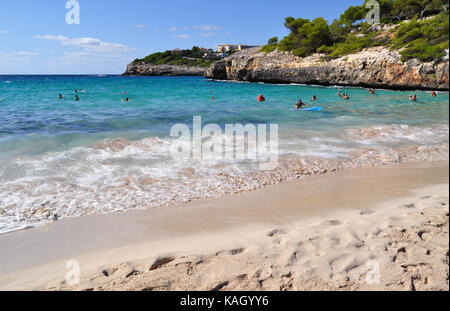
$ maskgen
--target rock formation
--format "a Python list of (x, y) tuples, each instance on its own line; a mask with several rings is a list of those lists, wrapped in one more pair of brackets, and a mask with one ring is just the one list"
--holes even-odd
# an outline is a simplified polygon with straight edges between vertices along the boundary
[(126, 72), (122, 75), (131, 76), (203, 76), (207, 68), (205, 67), (192, 66), (180, 65), (162, 65), (144, 64), (140, 64), (132, 63), (127, 66)]
[(259, 52), (260, 48), (255, 48), (236, 53), (222, 60), (214, 62), (206, 72), (204, 77), (220, 80), (231, 80), (255, 82), (280, 83), (293, 83), (327, 85), (355, 86), (397, 89), (424, 89), (449, 90), (449, 73), (448, 50), (446, 60), (436, 63), (432, 62), (426, 63), (414, 59), (403, 63), (398, 51), (391, 51), (385, 47), (373, 47), (360, 52), (332, 60), (325, 60), (323, 55), (317, 54), (302, 58), (287, 52), (276, 51), (269, 53)]

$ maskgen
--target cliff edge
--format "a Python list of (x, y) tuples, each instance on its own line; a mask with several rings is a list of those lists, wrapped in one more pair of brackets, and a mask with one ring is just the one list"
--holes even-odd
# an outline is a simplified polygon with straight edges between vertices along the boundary
[(269, 53), (260, 52), (260, 48), (255, 48), (239, 52), (222, 60), (214, 62), (205, 73), (206, 78), (221, 80), (228, 80), (275, 83), (293, 83), (327, 85), (355, 86), (400, 89), (449, 90), (449, 72), (448, 49), (444, 61), (438, 62), (421, 62), (415, 59), (402, 63), (401, 56), (397, 51), (392, 51), (384, 47), (372, 47), (357, 53), (331, 60), (324, 60), (323, 55), (317, 54), (306, 57), (298, 57), (289, 52), (274, 51)]
[(167, 65), (141, 64), (132, 63), (127, 66), (126, 72), (122, 75), (129, 76), (202, 76), (205, 74), (207, 67), (194, 66), (180, 65)]

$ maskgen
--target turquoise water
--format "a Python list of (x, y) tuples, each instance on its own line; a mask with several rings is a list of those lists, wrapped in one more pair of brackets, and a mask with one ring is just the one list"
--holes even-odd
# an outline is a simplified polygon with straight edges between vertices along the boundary
[[(226, 124), (279, 124), (280, 154), (291, 154), (301, 157), (310, 156), (329, 159), (349, 157), (352, 151), (370, 146), (377, 148), (394, 148), (404, 145), (424, 146), (438, 144), (448, 144), (449, 93), (440, 93), (434, 98), (427, 92), (377, 90), (375, 95), (368, 94), (367, 90), (358, 88), (344, 88), (351, 98), (347, 102), (337, 96), (337, 87), (220, 82), (194, 77), (48, 76), (0, 76), (0, 202), (0, 233), (44, 222), (55, 213), (66, 217), (136, 208), (158, 207), (161, 202), (168, 205), (197, 197), (205, 197), (207, 193), (227, 194), (234, 187), (233, 180), (218, 179), (216, 174), (225, 172), (234, 176), (246, 176), (249, 164), (237, 161), (216, 163), (176, 162), (170, 156), (170, 130), (173, 125), (181, 123), (191, 126), (193, 116), (201, 116), (203, 124), (216, 123), (222, 127)], [(307, 112), (289, 110), (300, 98), (311, 107), (322, 106), (322, 111)], [(266, 103), (257, 103), (257, 96), (262, 92), (267, 99)], [(418, 101), (414, 103), (407, 98), (413, 93), (418, 95)], [(74, 101), (74, 89), (79, 89), (80, 101)], [(310, 100), (314, 94), (319, 98), (314, 104)], [(211, 101), (211, 90), (216, 100)], [(122, 102), (128, 96), (131, 102)], [(209, 190), (201, 187), (207, 183)], [(64, 95), (61, 101), (58, 94)]]
[[(409, 92), (379, 90), (370, 97), (365, 89), (350, 88), (345, 90), (352, 98), (347, 102), (336, 96), (337, 89), (296, 85), (279, 85), (215, 82), (201, 78), (181, 77), (59, 76), (0, 76), (0, 158), (25, 154), (35, 154), (78, 146), (107, 137), (122, 137), (137, 139), (152, 136), (165, 137), (169, 135), (171, 126), (177, 123), (191, 124), (193, 115), (202, 116), (203, 123), (216, 123), (220, 125), (228, 123), (278, 123), (282, 132), (301, 130), (327, 130), (344, 127), (376, 125), (405, 124), (412, 126), (424, 126), (440, 123), (448, 123), (448, 92), (434, 98), (425, 92), (415, 92), (419, 100), (415, 103), (408, 101)], [(299, 98), (313, 106), (323, 106), (322, 112), (306, 113), (289, 111)], [(262, 91), (268, 102), (261, 104), (255, 99)], [(79, 102), (74, 101), (74, 89), (82, 89)], [(316, 103), (309, 102), (313, 95), (319, 96)], [(132, 99), (128, 104), (120, 101), (127, 97)], [(210, 98), (211, 89), (216, 99), (215, 103)], [(60, 93), (64, 96), (63, 101), (57, 97)]]

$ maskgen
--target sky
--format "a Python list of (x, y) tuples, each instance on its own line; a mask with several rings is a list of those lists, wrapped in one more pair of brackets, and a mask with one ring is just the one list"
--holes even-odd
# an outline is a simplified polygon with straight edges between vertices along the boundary
[[(185, 49), (194, 46), (213, 48), (222, 43), (257, 45), (265, 44), (270, 37), (278, 36), (280, 39), (289, 33), (283, 25), (285, 18), (289, 16), (307, 18), (325, 17), (329, 22), (336, 18), (350, 6), (363, 4), (364, 0), (224, 0), (169, 0), (69, 0), (79, 4), (79, 23), (67, 23), (66, 15), (74, 9), (73, 4), (66, 8), (68, 0), (0, 0), (0, 74), (120, 74), (124, 72), (127, 64), (134, 60), (155, 52), (178, 48)], [(69, 22), (73, 22), (75, 15), (69, 14)]]

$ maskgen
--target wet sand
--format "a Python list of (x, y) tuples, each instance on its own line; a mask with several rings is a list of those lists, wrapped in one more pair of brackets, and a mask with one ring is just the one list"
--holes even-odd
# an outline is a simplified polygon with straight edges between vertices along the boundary
[[(361, 252), (365, 247), (352, 247), (363, 236), (373, 236), (374, 224), (379, 223), (380, 231), (386, 233), (384, 241), (375, 241), (377, 246), (391, 242), (394, 225), (415, 226), (411, 210), (426, 209), (423, 216), (428, 214), (428, 208), (412, 202), (424, 200), (434, 212), (440, 207), (447, 211), (447, 232), (432, 235), (447, 237), (447, 261), (448, 257), (448, 203), (448, 161), (372, 168), (350, 169), (325, 175), (290, 181), (247, 193), (227, 196), (219, 199), (201, 200), (168, 208), (66, 219), (42, 227), (0, 235), (0, 289), (116, 289), (139, 290), (144, 288), (172, 290), (183, 289), (209, 289), (228, 282), (222, 289), (338, 289), (345, 283), (344, 289), (360, 289), (366, 287), (347, 284), (359, 284), (350, 273), (357, 271), (363, 274), (365, 263), (371, 257), (378, 258), (384, 267), (389, 267), (389, 261), (384, 262), (383, 250)], [(68, 260), (76, 260), (80, 263), (82, 283), (70, 288), (64, 281), (67, 270), (64, 266)], [(411, 289), (411, 284), (404, 285), (377, 287), (372, 289)], [(158, 269), (148, 271), (158, 258), (164, 259)], [(440, 266), (434, 269), (437, 279), (445, 274)], [(401, 210), (402, 204), (414, 204), (414, 208)], [(330, 243), (332, 236), (338, 236), (339, 243)], [(213, 278), (207, 278), (208, 272), (216, 271)], [(203, 270), (199, 270), (199, 262), (206, 263)], [(316, 232), (314, 237), (307, 237), (306, 233)], [(190, 274), (182, 271), (180, 267), (185, 267)], [(352, 264), (356, 267), (344, 273)], [(318, 266), (312, 266), (311, 261), (316, 261)], [(317, 242), (308, 240), (317, 236)], [(397, 277), (396, 271), (389, 274)], [(436, 286), (443, 287), (439, 280)]]

